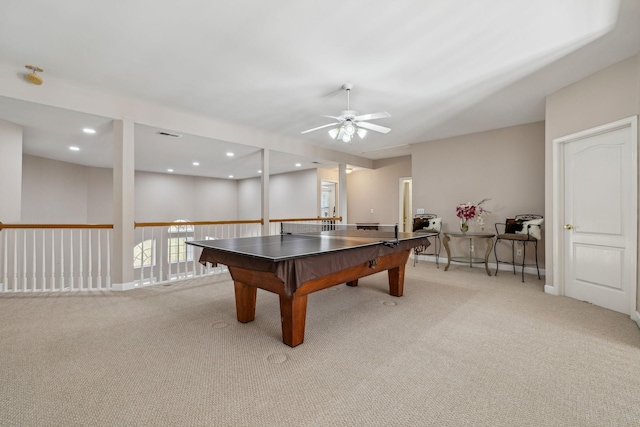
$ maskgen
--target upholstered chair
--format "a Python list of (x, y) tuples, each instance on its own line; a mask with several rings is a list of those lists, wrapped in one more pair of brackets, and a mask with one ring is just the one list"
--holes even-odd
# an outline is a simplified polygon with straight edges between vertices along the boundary
[[(496, 223), (496, 243), (494, 246), (494, 253), (496, 261), (496, 271), (495, 275), (497, 275), (500, 263), (504, 263), (512, 265), (514, 274), (516, 274), (515, 250), (516, 244), (521, 244), (523, 249), (521, 266), (522, 268), (522, 282), (524, 282), (524, 274), (527, 244), (532, 244), (535, 255), (535, 264), (539, 280), (540, 278), (538, 259), (538, 243), (541, 238), (541, 234), (543, 221), (543, 216), (535, 214), (520, 214), (513, 218), (509, 218), (503, 223)], [(510, 262), (499, 260), (497, 255), (499, 243), (503, 241), (508, 242), (511, 246), (512, 258)]]
[(439, 258), (441, 246), (440, 234), (442, 229), (442, 219), (435, 214), (417, 214), (413, 220), (413, 231), (417, 233), (425, 233), (434, 234), (434, 252), (427, 253), (427, 246), (419, 246), (414, 249), (414, 266), (416, 265), (419, 254), (428, 255), (435, 255), (437, 269), (439, 266)]

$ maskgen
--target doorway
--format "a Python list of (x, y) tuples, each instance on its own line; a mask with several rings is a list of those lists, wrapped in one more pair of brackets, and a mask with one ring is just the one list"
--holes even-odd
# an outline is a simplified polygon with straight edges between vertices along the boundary
[(334, 182), (322, 180), (321, 183), (321, 194), (320, 213), (320, 217), (325, 218), (332, 217), (336, 217), (336, 183)]
[(411, 232), (413, 223), (412, 220), (412, 178), (408, 177), (400, 178), (399, 195), (399, 214), (398, 227), (400, 231), (407, 232)]
[(559, 295), (564, 295), (629, 315), (634, 311), (636, 295), (637, 235), (637, 117), (632, 117), (554, 140), (554, 182), (553, 189), (554, 211), (553, 216), (555, 252), (555, 266), (553, 278)]

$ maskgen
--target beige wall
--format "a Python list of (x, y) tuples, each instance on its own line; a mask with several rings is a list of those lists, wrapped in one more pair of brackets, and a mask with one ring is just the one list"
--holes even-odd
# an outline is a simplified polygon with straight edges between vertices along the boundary
[[(546, 158), (545, 189), (546, 215), (548, 219), (546, 251), (551, 258), (553, 249), (552, 238), (551, 216), (553, 212), (553, 140), (557, 138), (621, 119), (640, 114), (640, 54), (626, 60), (609, 67), (559, 91), (547, 97), (546, 104)], [(547, 269), (546, 283), (548, 287), (553, 287), (553, 272), (550, 265)], [(640, 307), (640, 288), (638, 294), (638, 304)]]
[[(482, 206), (492, 212), (485, 215), (485, 231), (495, 232), (494, 224), (514, 215), (527, 213), (544, 214), (544, 122), (528, 124), (422, 143), (412, 146), (413, 198), (413, 212), (422, 207), (426, 213), (438, 214), (443, 220), (443, 230), (459, 231), (459, 220), (454, 213), (457, 204), (469, 202), (476, 203), (486, 198), (492, 199)], [(507, 246), (498, 246), (500, 259), (510, 257)], [(541, 267), (545, 266), (543, 245), (541, 243), (538, 254)], [(469, 230), (480, 231), (479, 225), (472, 220)], [(528, 250), (527, 263), (534, 261), (533, 252)]]
[(399, 192), (400, 178), (412, 176), (411, 156), (404, 156), (395, 158), (374, 161), (374, 169), (359, 170), (347, 175), (347, 210), (349, 223), (374, 222), (385, 224), (396, 224), (399, 220)]

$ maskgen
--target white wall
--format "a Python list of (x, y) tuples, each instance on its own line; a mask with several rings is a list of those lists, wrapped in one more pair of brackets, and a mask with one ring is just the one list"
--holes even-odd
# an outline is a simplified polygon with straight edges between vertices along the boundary
[[(88, 223), (88, 195), (89, 167), (32, 156), (23, 155), (22, 210), (21, 223)], [(111, 209), (108, 216), (111, 217)]]
[(102, 168), (89, 168), (88, 175), (88, 195), (87, 222), (97, 224), (109, 224), (113, 223), (113, 173), (112, 169)]
[(137, 171), (135, 177), (135, 222), (172, 221), (183, 218), (192, 221), (234, 220), (237, 216), (237, 183), (233, 180), (216, 179), (188, 176), (143, 172)]
[[(186, 219), (194, 221), (211, 221), (260, 218), (260, 179), (249, 179), (239, 181), (137, 171), (135, 177), (135, 222), (173, 221), (179, 219)], [(111, 169), (86, 167), (28, 155), (23, 155), (22, 223), (112, 223), (113, 190), (113, 174)], [(317, 217), (319, 211), (318, 194), (319, 183), (315, 169), (270, 176), (270, 194), (271, 218), (284, 218)]]
[(304, 218), (317, 217), (319, 212), (318, 199), (318, 181), (316, 169), (310, 169), (302, 171), (283, 174), (279, 174), (270, 176), (270, 184), (269, 189), (270, 199), (269, 201), (271, 218)]
[[(113, 191), (113, 173), (111, 169), (87, 167), (28, 155), (23, 155), (22, 216), (19, 222), (28, 223), (112, 223)], [(179, 219), (198, 221), (232, 220), (237, 218), (237, 183), (232, 180), (217, 179), (142, 172), (136, 172), (135, 181), (136, 193), (135, 222), (172, 221)]]
[(237, 188), (238, 192), (237, 196), (238, 210), (238, 219), (245, 220), (259, 219), (261, 216), (261, 178), (251, 178), (251, 179), (238, 180)]
[(22, 141), (23, 135), (21, 126), (6, 121), (0, 120), (0, 222), (10, 223), (14, 223), (19, 221), (21, 217), (21, 199), (22, 163), (15, 160), (21, 158), (22, 154)]

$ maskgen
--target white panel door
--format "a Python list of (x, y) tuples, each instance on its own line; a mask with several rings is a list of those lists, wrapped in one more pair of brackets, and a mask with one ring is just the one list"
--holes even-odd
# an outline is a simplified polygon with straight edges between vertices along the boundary
[(635, 297), (636, 278), (637, 192), (636, 141), (636, 120), (613, 124), (577, 134), (573, 139), (569, 137), (564, 144), (564, 223), (563, 232), (564, 262), (564, 295), (630, 315)]

